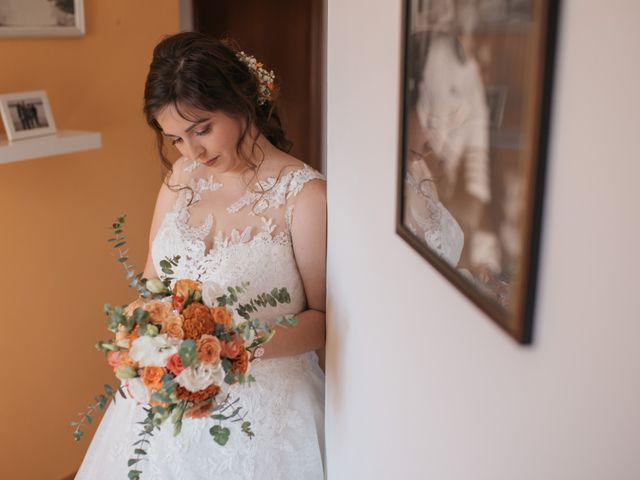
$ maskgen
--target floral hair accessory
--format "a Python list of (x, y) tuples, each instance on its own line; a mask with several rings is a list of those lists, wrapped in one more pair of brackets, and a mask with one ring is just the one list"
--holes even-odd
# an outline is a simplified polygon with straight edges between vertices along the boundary
[(257, 61), (255, 57), (248, 55), (243, 51), (241, 51), (236, 53), (237, 58), (248, 67), (251, 72), (256, 76), (259, 82), (258, 103), (259, 105), (263, 105), (272, 99), (274, 88), (275, 75), (273, 71), (269, 71), (265, 69), (263, 64)]

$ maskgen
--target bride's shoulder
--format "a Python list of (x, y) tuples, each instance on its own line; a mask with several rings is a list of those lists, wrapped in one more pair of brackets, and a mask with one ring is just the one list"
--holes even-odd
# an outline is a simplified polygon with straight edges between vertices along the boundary
[(302, 161), (291, 155), (284, 153), (273, 159), (266, 165), (265, 177), (273, 179), (283, 188), (296, 188), (305, 184), (324, 183), (326, 180), (323, 174)]

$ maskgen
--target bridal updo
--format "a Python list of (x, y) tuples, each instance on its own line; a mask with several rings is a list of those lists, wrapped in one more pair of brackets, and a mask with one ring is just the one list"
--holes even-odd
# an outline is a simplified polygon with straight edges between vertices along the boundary
[[(273, 88), (269, 97), (266, 101), (258, 77), (238, 56), (238, 48), (230, 41), (217, 40), (196, 32), (183, 32), (165, 38), (155, 48), (144, 88), (144, 113), (148, 123), (156, 133), (157, 146), (163, 165), (171, 172), (172, 166), (165, 153), (162, 131), (155, 118), (156, 114), (166, 106), (173, 105), (182, 117), (193, 122), (198, 119), (189, 118), (189, 111), (195, 109), (205, 111), (221, 111), (242, 120), (245, 126), (235, 149), (240, 153), (240, 147), (253, 124), (275, 147), (288, 153), (292, 143), (286, 138), (277, 108), (277, 89)], [(248, 165), (254, 171), (260, 166), (254, 164), (247, 158)], [(253, 149), (257, 146), (257, 138), (253, 138)]]

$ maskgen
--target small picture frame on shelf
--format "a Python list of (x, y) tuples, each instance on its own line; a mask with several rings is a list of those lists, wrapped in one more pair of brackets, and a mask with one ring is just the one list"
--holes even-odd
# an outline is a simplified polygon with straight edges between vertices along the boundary
[(0, 112), (8, 139), (10, 141), (26, 138), (46, 135), (56, 133), (56, 128), (52, 113), (46, 92), (42, 90), (37, 91), (21, 92), (5, 94), (0, 94)]

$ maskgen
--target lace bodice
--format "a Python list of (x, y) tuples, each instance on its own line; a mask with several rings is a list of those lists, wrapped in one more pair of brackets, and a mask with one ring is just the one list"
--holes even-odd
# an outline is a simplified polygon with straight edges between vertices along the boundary
[[(256, 183), (253, 189), (247, 189), (226, 206), (218, 201), (229, 197), (210, 194), (224, 191), (224, 184), (206, 172), (206, 167), (194, 167), (191, 163), (183, 167), (185, 172), (195, 174), (188, 180), (189, 189), (180, 190), (174, 209), (166, 215), (157, 233), (152, 246), (152, 257), (157, 271), (161, 271), (158, 264), (164, 257), (181, 256), (178, 267), (174, 270), (174, 278), (190, 278), (202, 281), (214, 281), (224, 286), (234, 286), (246, 281), (251, 283), (247, 293), (248, 297), (276, 287), (287, 287), (293, 301), (284, 313), (298, 313), (304, 309), (305, 303), (304, 291), (293, 253), (291, 238), (291, 226), (295, 210), (296, 198), (307, 182), (325, 177), (308, 166), (283, 173), (280, 178), (270, 177)], [(268, 318), (277, 312), (268, 309), (260, 312), (262, 316)]]

